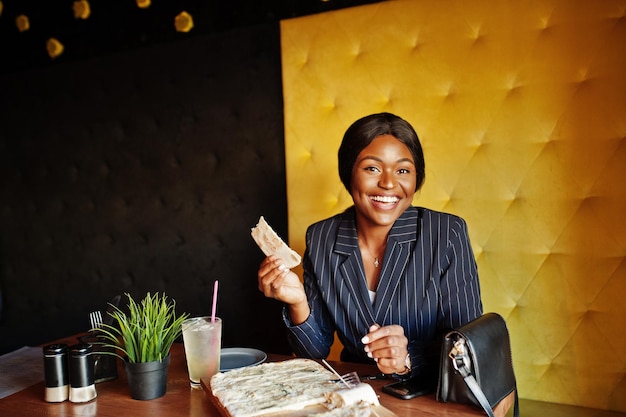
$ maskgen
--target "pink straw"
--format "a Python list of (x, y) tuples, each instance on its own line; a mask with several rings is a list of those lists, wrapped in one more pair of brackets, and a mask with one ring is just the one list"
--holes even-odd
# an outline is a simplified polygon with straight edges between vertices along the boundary
[(218, 282), (217, 279), (214, 283), (213, 299), (212, 306), (212, 312), (211, 323), (215, 323), (216, 311), (217, 300), (218, 290)]

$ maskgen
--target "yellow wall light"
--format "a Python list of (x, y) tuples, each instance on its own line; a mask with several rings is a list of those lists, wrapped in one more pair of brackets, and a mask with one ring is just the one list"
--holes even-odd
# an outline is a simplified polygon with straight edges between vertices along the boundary
[(22, 32), (28, 31), (30, 29), (30, 25), (29, 18), (25, 15), (21, 14), (16, 17), (16, 25), (19, 31)]
[(143, 9), (148, 8), (151, 4), (151, 0), (136, 0), (137, 5), (138, 7)]
[(89, 2), (86, 0), (76, 0), (78, 1), (74, 1), (73, 6), (74, 17), (77, 19), (87, 19), (90, 15), (91, 11)]
[(194, 27), (193, 20), (192, 16), (185, 11), (183, 11), (175, 17), (175, 27), (178, 32), (188, 32)]
[(46, 45), (47, 51), (49, 56), (53, 59), (59, 56), (63, 53), (64, 49), (64, 48), (63, 44), (59, 42), (56, 38), (49, 38)]

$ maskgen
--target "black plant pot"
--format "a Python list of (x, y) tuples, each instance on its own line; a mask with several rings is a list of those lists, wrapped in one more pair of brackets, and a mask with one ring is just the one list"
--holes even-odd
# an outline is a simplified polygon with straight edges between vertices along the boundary
[(124, 360), (124, 366), (132, 399), (143, 400), (148, 400), (160, 397), (166, 394), (168, 370), (170, 362), (170, 356), (168, 355), (161, 361), (157, 361), (141, 363), (131, 363)]

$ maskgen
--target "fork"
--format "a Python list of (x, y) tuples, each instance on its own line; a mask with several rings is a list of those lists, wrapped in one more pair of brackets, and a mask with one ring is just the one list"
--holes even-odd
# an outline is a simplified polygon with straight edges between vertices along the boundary
[(353, 371), (340, 376), (340, 379), (335, 380), (335, 382), (342, 382), (347, 386), (350, 388), (357, 386), (361, 381), (359, 376), (357, 372)]
[(97, 310), (99, 311), (94, 311), (89, 314), (89, 316), (91, 327), (90, 332), (94, 333), (99, 330), (102, 326), (103, 322), (101, 311)]
[(344, 384), (349, 388), (353, 387), (360, 383), (360, 379), (358, 375), (355, 371), (347, 373), (343, 375), (339, 375), (337, 371), (324, 359), (321, 359), (322, 363), (335, 375), (340, 378), (331, 382), (337, 382), (341, 381)]

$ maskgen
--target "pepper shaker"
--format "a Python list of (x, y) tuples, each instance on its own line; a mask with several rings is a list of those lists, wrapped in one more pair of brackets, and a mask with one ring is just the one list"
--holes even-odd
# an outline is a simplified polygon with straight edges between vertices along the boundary
[(94, 363), (92, 353), (92, 344), (78, 344), (73, 346), (69, 350), (70, 387), (69, 394), (69, 401), (79, 403), (90, 401), (97, 397), (94, 381)]
[(68, 356), (68, 348), (66, 344), (51, 344), (43, 348), (44, 363), (45, 395), (45, 401), (50, 402), (63, 402), (69, 398), (69, 379)]

